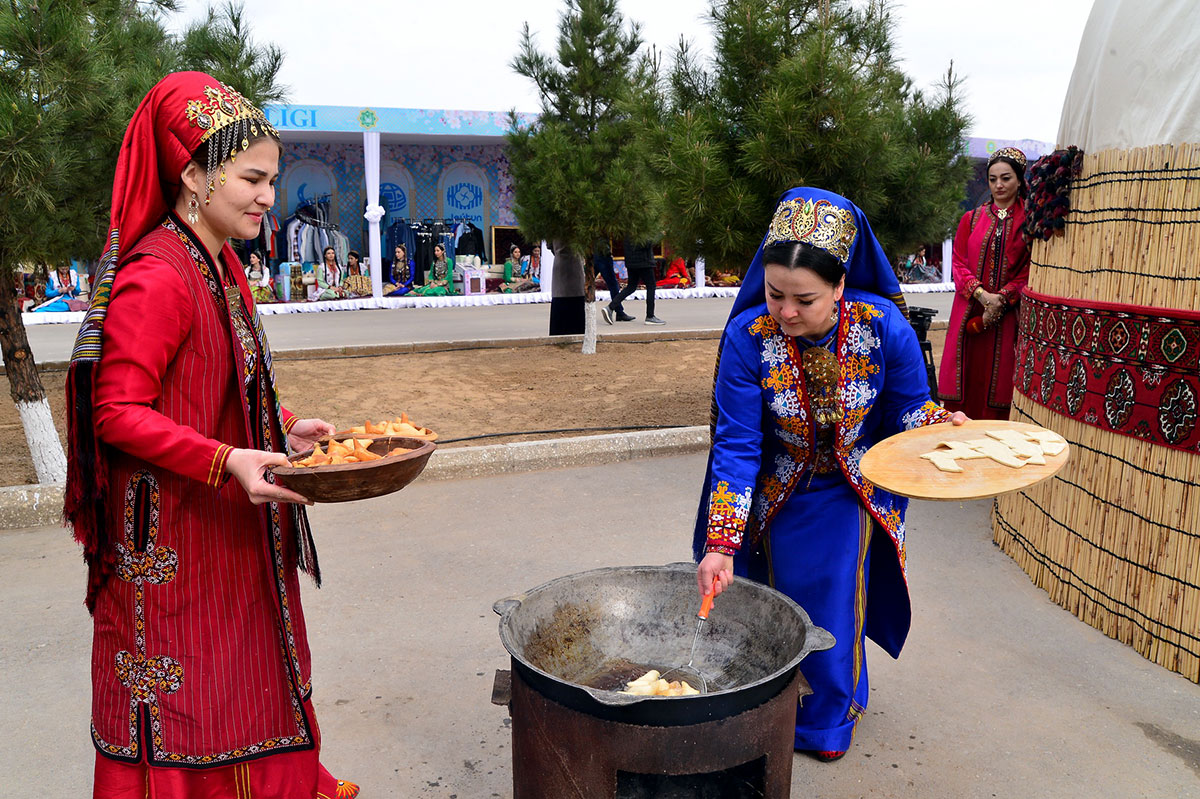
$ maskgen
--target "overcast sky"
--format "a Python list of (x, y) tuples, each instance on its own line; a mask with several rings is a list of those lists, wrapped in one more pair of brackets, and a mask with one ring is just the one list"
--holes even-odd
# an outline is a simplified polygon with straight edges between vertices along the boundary
[[(281, 80), (290, 87), (291, 103), (387, 107), (538, 111), (538, 99), (530, 81), (513, 73), (509, 65), (517, 47), (522, 26), (527, 20), (545, 51), (552, 49), (563, 0), (332, 0), (244, 0), (255, 38), (272, 40), (287, 53)], [(934, 87), (953, 59), (955, 70), (965, 77), (965, 102), (972, 117), (971, 136), (1054, 142), (1063, 99), (1092, 0), (1009, 0), (1001, 4), (962, 0), (911, 0), (894, 4), (898, 48), (906, 69), (919, 87)], [(619, 5), (626, 18), (642, 22), (644, 40), (670, 52), (681, 35), (710, 53), (712, 36), (705, 18), (709, 0), (625, 0)], [(185, 0), (177, 23), (202, 15), (208, 4), (203, 0)]]

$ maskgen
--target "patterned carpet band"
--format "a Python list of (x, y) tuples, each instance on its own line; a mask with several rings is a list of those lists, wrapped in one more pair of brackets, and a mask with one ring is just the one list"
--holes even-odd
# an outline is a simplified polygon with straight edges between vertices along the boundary
[(1017, 345), (1016, 388), (1035, 402), (1084, 423), (1171, 448), (1200, 453), (1200, 313), (1087, 301), (1043, 295), (1027, 289), (1023, 297)]

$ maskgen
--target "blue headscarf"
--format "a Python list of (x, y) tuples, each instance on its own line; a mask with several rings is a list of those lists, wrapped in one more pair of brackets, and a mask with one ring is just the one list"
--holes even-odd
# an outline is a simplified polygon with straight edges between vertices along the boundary
[[(846, 270), (846, 286), (874, 294), (894, 302), (907, 318), (907, 307), (894, 272), (861, 209), (842, 196), (820, 189), (808, 187), (797, 187), (784, 192), (775, 206), (793, 200), (827, 201), (834, 207), (848, 211), (852, 216), (857, 232), (849, 248), (848, 256), (843, 263)], [(729, 316), (731, 321), (744, 311), (765, 301), (765, 283), (763, 251), (768, 242), (769, 231), (764, 237), (748, 269)], [(708, 510), (712, 478), (712, 452), (711, 447), (694, 530), (693, 553), (697, 562), (703, 557), (707, 531)], [(715, 435), (717, 416), (715, 383), (726, 336), (723, 332), (718, 350), (710, 424), (710, 436)], [(837, 253), (831, 253), (841, 261)]]
[[(777, 206), (789, 200), (827, 201), (835, 207), (847, 210), (852, 214), (857, 232), (844, 265), (847, 271), (846, 286), (875, 294), (894, 302), (907, 317), (907, 308), (895, 274), (861, 209), (842, 196), (820, 189), (808, 187), (797, 187), (787, 191), (778, 199)], [(763, 251), (768, 239), (765, 235), (748, 269), (728, 319), (733, 319), (743, 311), (764, 301), (765, 295)]]

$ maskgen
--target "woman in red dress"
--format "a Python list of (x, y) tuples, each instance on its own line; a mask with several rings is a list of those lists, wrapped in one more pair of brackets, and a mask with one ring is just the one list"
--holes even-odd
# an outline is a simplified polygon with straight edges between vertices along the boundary
[(310, 657), (299, 591), (298, 570), (320, 577), (302, 497), (275, 483), (268, 466), (286, 463), (285, 450), (303, 448), (334, 428), (323, 420), (298, 418), (278, 404), (270, 352), (243, 270), (227, 239), (254, 239), (273, 200), (280, 148), (278, 133), (239, 93), (201, 72), (168, 74), (142, 100), (125, 134), (114, 179), (111, 230), (90, 305), (77, 339), (68, 380), (69, 468), (65, 511), (90, 567), (86, 604), (94, 617), (91, 738), (97, 750), (93, 796), (114, 799), (153, 797), (349, 797), (359, 792), (354, 784), (336, 780), (319, 764), (320, 736), (311, 701)]
[(686, 288), (692, 285), (692, 281), (683, 258), (679, 256), (675, 256), (668, 265), (662, 278), (657, 281), (656, 286), (662, 288)]
[(1024, 177), (1026, 158), (1017, 148), (1002, 148), (989, 158), (987, 170), (992, 201), (962, 215), (954, 241), (952, 271), (956, 290), (940, 369), (939, 396), (948, 410), (965, 412), (971, 419), (1007, 419), (1013, 394), (1017, 328), (1017, 306), (1029, 272), (1029, 247), (1021, 232), (1025, 216), (1023, 200), (1027, 193)]

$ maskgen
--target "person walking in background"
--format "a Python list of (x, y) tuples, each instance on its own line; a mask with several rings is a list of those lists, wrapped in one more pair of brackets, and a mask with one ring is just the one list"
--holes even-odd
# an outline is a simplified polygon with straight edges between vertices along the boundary
[(947, 409), (964, 411), (971, 419), (1008, 419), (1013, 392), (1018, 318), (1015, 312), (1029, 275), (1030, 250), (1021, 232), (1025, 216), (1023, 202), (1027, 192), (1024, 176), (1027, 157), (1017, 148), (1001, 148), (992, 155), (986, 168), (992, 200), (962, 215), (954, 241), (952, 267), (955, 294), (939, 376), (939, 394)]
[(634, 317), (630, 316), (617, 304), (614, 311), (613, 302), (620, 293), (621, 288), (615, 272), (612, 250), (607, 241), (598, 241), (594, 249), (593, 256), (593, 262), (595, 269), (603, 278), (607, 289), (610, 295), (610, 303), (601, 309), (602, 316), (607, 323), (611, 325), (616, 321), (633, 321)]
[(612, 323), (614, 317), (619, 321), (632, 321), (633, 317), (626, 315), (622, 304), (637, 288), (640, 282), (646, 289), (646, 312), (645, 325), (662, 325), (666, 323), (654, 314), (654, 295), (656, 283), (654, 269), (653, 242), (634, 243), (627, 237), (624, 242), (625, 254), (625, 263), (628, 275), (626, 286), (609, 304), (603, 311), (606, 322)]

